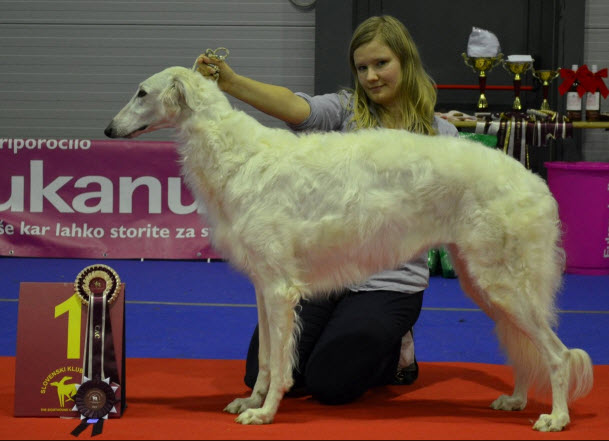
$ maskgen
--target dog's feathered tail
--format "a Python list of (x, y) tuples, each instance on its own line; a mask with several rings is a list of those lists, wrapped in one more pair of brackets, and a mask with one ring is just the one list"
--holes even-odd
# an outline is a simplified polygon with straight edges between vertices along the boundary
[(575, 348), (569, 350), (570, 385), (569, 392), (569, 400), (573, 401), (588, 394), (592, 388), (593, 384), (593, 372), (592, 361), (587, 352), (581, 349)]

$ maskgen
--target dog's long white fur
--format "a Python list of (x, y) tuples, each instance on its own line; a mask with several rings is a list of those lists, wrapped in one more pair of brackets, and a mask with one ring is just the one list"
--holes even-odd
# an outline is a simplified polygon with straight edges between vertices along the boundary
[(239, 414), (236, 420), (244, 424), (272, 423), (284, 393), (291, 387), (298, 322), (295, 307), (301, 298), (309, 298), (364, 280), (377, 271), (394, 267), (437, 244), (449, 244), (462, 289), (496, 322), (496, 334), (516, 375), (513, 395), (501, 395), (490, 406), (495, 409), (518, 410), (525, 408), (529, 386), (550, 385), (552, 394), (552, 412), (540, 416), (533, 428), (542, 431), (560, 431), (570, 422), (568, 401), (584, 395), (592, 388), (593, 372), (591, 359), (583, 349), (567, 349), (552, 329), (558, 324), (554, 297), (560, 288), (564, 263), (556, 201), (542, 179), (502, 152), (459, 138), (410, 134), (404, 131), (383, 129), (341, 133), (294, 134), (288, 130), (266, 128), (244, 112), (234, 109), (215, 82), (183, 67), (171, 67), (148, 78), (105, 130), (109, 137), (131, 137), (164, 127), (176, 128), (185, 181), (197, 199), (206, 206), (214, 246), (237, 268), (248, 275), (255, 287), (260, 331), (259, 375), (251, 396), (234, 400), (224, 410)]

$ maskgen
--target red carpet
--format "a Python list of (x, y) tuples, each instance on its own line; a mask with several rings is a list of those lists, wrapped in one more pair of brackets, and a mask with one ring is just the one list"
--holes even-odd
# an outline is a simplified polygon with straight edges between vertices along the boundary
[[(244, 360), (127, 359), (127, 409), (122, 417), (106, 421), (102, 434), (93, 438), (98, 440), (157, 439), (475, 439), (528, 439), (561, 440), (606, 439), (609, 421), (609, 365), (595, 366), (595, 387), (588, 396), (575, 402), (571, 408), (571, 423), (565, 431), (556, 433), (539, 433), (530, 428), (540, 413), (550, 413), (549, 400), (531, 398), (526, 409), (520, 412), (504, 412), (491, 410), (488, 405), (501, 393), (511, 393), (512, 381), (510, 369), (505, 366), (470, 363), (420, 363), (421, 371), (419, 379), (413, 386), (391, 386), (375, 389), (355, 403), (343, 406), (323, 406), (307, 397), (284, 399), (273, 424), (262, 426), (243, 426), (234, 422), (234, 416), (221, 411), (234, 397), (247, 395), (247, 390), (242, 381)], [(78, 425), (78, 419), (46, 418), (17, 418), (13, 416), (15, 357), (0, 357), (0, 374), (3, 380), (0, 386), (0, 439), (91, 439), (91, 428), (76, 438), (69, 433)]]

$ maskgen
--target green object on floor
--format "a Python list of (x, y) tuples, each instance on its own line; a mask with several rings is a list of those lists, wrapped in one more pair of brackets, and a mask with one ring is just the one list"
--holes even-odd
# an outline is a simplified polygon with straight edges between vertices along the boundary
[(442, 275), (445, 278), (457, 278), (457, 275), (452, 264), (450, 256), (448, 252), (445, 248), (440, 248), (439, 252)]
[(433, 248), (428, 250), (428, 267), (430, 272), (430, 276), (442, 275), (445, 278), (457, 278), (457, 275), (448, 252), (445, 248), (441, 247), (442, 248)]
[(430, 276), (439, 275), (441, 273), (440, 258), (439, 251), (437, 248), (433, 248), (428, 251), (428, 267), (430, 272)]

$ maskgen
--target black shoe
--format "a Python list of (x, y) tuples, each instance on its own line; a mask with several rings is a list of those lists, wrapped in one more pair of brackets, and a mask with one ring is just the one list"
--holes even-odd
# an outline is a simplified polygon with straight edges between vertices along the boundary
[(418, 364), (415, 356), (414, 362), (408, 366), (397, 371), (394, 378), (392, 385), (411, 385), (416, 381), (418, 377), (419, 369)]

